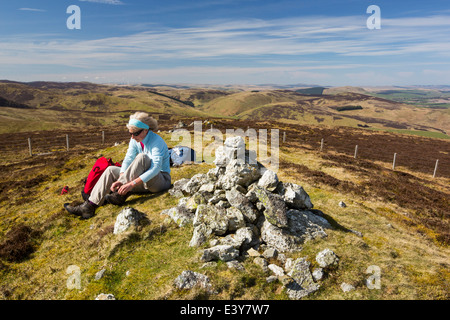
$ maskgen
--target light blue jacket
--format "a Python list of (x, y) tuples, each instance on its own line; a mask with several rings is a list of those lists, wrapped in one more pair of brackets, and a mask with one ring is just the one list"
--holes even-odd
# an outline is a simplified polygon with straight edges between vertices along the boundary
[(167, 145), (161, 137), (155, 133), (149, 130), (146, 136), (142, 142), (144, 145), (144, 149), (142, 149), (141, 144), (133, 139), (130, 140), (128, 150), (121, 167), (121, 172), (125, 172), (130, 165), (139, 153), (145, 153), (151, 158), (151, 165), (149, 169), (140, 176), (140, 177), (144, 183), (149, 181), (161, 171), (166, 172), (170, 174), (170, 156)]

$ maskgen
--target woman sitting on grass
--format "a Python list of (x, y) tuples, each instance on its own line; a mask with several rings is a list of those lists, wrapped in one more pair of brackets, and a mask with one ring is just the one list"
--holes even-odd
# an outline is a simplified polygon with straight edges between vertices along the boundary
[(163, 139), (154, 132), (157, 128), (157, 121), (146, 113), (141, 112), (137, 112), (131, 115), (127, 127), (131, 136), (127, 153), (121, 167), (113, 166), (109, 166), (104, 172), (94, 187), (90, 195), (89, 199), (82, 204), (77, 206), (71, 206), (67, 203), (63, 205), (69, 213), (80, 216), (84, 219), (88, 219), (94, 215), (96, 208), (104, 203), (109, 203), (117, 205), (122, 205), (131, 193), (154, 193), (169, 189), (171, 185), (170, 166), (170, 157), (167, 145)]

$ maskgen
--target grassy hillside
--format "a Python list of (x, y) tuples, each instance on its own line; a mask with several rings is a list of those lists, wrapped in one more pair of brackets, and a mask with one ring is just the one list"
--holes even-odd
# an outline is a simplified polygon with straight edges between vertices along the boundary
[(189, 101), (193, 103), (196, 107), (200, 108), (204, 107), (204, 105), (213, 100), (219, 98), (235, 93), (239, 92), (242, 90), (234, 89), (216, 89), (194, 88), (186, 88), (182, 90), (170, 88), (165, 88), (163, 89), (159, 89), (158, 91), (167, 95), (171, 97), (185, 101)]
[(269, 91), (246, 91), (228, 95), (214, 99), (203, 105), (202, 110), (212, 115), (219, 116), (227, 116), (239, 119), (272, 120), (289, 123), (308, 124), (318, 124), (332, 126), (340, 126), (363, 127), (390, 130), (408, 130), (409, 134), (415, 131), (432, 132), (443, 138), (447, 138), (450, 131), (450, 109), (444, 109), (434, 110), (421, 108), (364, 94), (352, 92), (342, 92), (331, 95), (303, 95), (293, 91), (283, 90), (273, 90)]
[[(441, 92), (441, 97), (436, 96), (437, 91), (426, 95), (427, 99), (440, 103), (441, 107), (424, 108), (414, 105), (414, 95), (399, 101), (399, 95), (406, 96), (404, 91), (386, 91), (376, 92), (354, 87), (332, 88), (318, 88), (293, 90), (242, 88), (238, 87), (220, 88), (191, 88), (184, 86), (125, 86), (99, 85), (88, 83), (65, 83), (43, 82), (21, 83), (0, 80), (0, 132), (43, 130), (71, 127), (100, 126), (118, 124), (117, 119), (121, 119), (131, 112), (142, 110), (157, 115), (161, 114), (178, 117), (194, 117), (198, 119), (218, 118), (267, 120), (288, 123), (360, 127), (376, 130), (386, 130), (447, 138), (450, 131), (450, 108), (442, 107), (448, 98), (445, 92)], [(323, 90), (323, 94), (311, 95), (318, 92)]]
[(419, 107), (439, 109), (445, 109), (450, 108), (450, 92), (441, 90), (433, 89), (393, 89), (389, 90), (379, 90), (372, 92), (376, 96), (395, 101), (409, 103)]
[(293, 101), (294, 99), (290, 93), (286, 94), (279, 91), (275, 92), (269, 91), (245, 91), (222, 97), (213, 100), (203, 106), (203, 110), (217, 116), (238, 116), (242, 113), (255, 108), (274, 103), (279, 102)]
[[(117, 119), (136, 111), (145, 111), (156, 115), (161, 114), (173, 114), (179, 116), (191, 116), (206, 117), (207, 115), (200, 111), (179, 101), (149, 92), (147, 88), (98, 85), (87, 83), (54, 83), (50, 82), (24, 83), (15, 83), (0, 81), (0, 97), (10, 102), (0, 106), (0, 133), (16, 131), (47, 130), (70, 127), (84, 127), (88, 125), (96, 126), (109, 125), (117, 123)], [(11, 108), (11, 103), (27, 106), (27, 108)]]
[[(205, 268), (199, 258), (199, 250), (188, 246), (193, 230), (191, 226), (180, 228), (160, 212), (177, 204), (177, 199), (166, 192), (152, 195), (133, 195), (125, 204), (145, 213), (149, 222), (121, 236), (114, 235), (112, 231), (115, 219), (122, 208), (110, 205), (101, 207), (94, 218), (83, 221), (68, 215), (62, 207), (63, 203), (80, 201), (82, 183), (96, 158), (102, 155), (121, 161), (126, 151), (126, 144), (98, 149), (75, 149), (67, 153), (58, 153), (30, 158), (25, 156), (2, 161), (0, 173), (0, 298), (5, 299), (94, 299), (99, 293), (112, 293), (118, 299), (288, 299), (279, 280), (270, 283), (265, 280), (269, 275), (249, 259), (243, 261), (245, 271), (231, 269), (223, 262)], [(439, 177), (431, 179), (430, 175), (405, 168), (393, 172), (387, 163), (361, 160), (330, 150), (321, 153), (300, 139), (293, 139), (294, 134), (300, 135), (318, 128), (303, 128), (292, 125), (284, 128), (288, 133), (288, 140), (281, 146), (279, 177), (281, 181), (299, 183), (307, 191), (316, 209), (321, 211), (334, 228), (327, 231), (327, 238), (305, 244), (301, 252), (286, 255), (293, 258), (304, 257), (316, 267), (315, 254), (329, 247), (340, 257), (339, 267), (320, 282), (320, 289), (304, 300), (353, 299), (449, 299), (450, 270), (449, 265), (448, 230), (449, 178)], [(181, 291), (174, 288), (173, 281), (184, 270), (192, 270), (209, 276), (217, 294), (211, 294), (199, 289)], [(214, 164), (203, 163), (172, 168), (172, 179), (191, 178), (195, 173), (207, 172)], [(367, 267), (377, 265), (381, 270), (381, 289), (369, 289), (365, 284)], [(69, 266), (78, 266), (81, 276), (80, 289), (67, 288)], [(356, 289), (345, 294), (339, 286), (344, 282), (352, 284)], [(69, 194), (60, 195), (61, 188), (69, 185)], [(95, 280), (96, 273), (105, 268), (102, 278)], [(250, 123), (233, 121), (234, 125), (244, 127)], [(172, 147), (169, 133), (162, 133), (165, 139)], [(16, 241), (20, 233), (27, 241)], [(348, 207), (337, 206), (343, 200)], [(360, 232), (361, 237), (349, 230)], [(410, 145), (416, 145), (412, 137)]]

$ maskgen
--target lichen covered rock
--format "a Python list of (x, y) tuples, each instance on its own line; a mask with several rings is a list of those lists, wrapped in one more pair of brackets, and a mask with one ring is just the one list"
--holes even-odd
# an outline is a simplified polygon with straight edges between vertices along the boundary
[[(198, 247), (210, 244), (206, 249), (202, 249), (201, 260), (205, 262), (220, 260), (227, 262), (248, 257), (248, 252), (254, 252), (261, 246), (268, 247), (267, 254), (272, 261), (278, 255), (282, 258), (284, 252), (293, 252), (300, 251), (304, 242), (328, 236), (325, 230), (332, 227), (326, 219), (312, 212), (313, 205), (307, 192), (298, 184), (279, 181), (276, 172), (269, 170), (256, 161), (255, 153), (245, 150), (244, 140), (240, 137), (226, 139), (224, 146), (216, 149), (215, 168), (211, 169), (205, 174), (197, 174), (188, 180), (184, 179), (174, 183), (174, 189), (171, 194), (179, 197), (183, 195), (177, 207), (162, 211), (175, 220), (180, 227), (192, 223), (194, 229), (189, 245)], [(263, 257), (259, 256), (254, 259), (266, 270), (272, 270), (287, 289), (292, 299), (298, 299), (318, 289), (305, 261), (290, 262), (288, 271), (284, 272), (272, 263), (271, 268)]]

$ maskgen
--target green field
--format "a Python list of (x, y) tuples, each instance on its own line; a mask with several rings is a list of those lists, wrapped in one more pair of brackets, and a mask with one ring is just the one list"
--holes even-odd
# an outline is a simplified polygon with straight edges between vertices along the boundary
[(398, 133), (402, 134), (413, 135), (431, 138), (442, 139), (450, 139), (450, 136), (446, 134), (438, 132), (428, 131), (412, 130), (392, 129), (385, 129), (369, 128), (369, 130), (380, 131), (384, 131)]
[[(418, 107), (442, 109), (450, 108), (450, 91), (434, 90), (413, 90), (415, 89), (402, 90), (391, 90), (377, 91), (374, 96), (403, 103), (406, 103), (414, 105)], [(435, 102), (439, 100), (442, 102)]]

